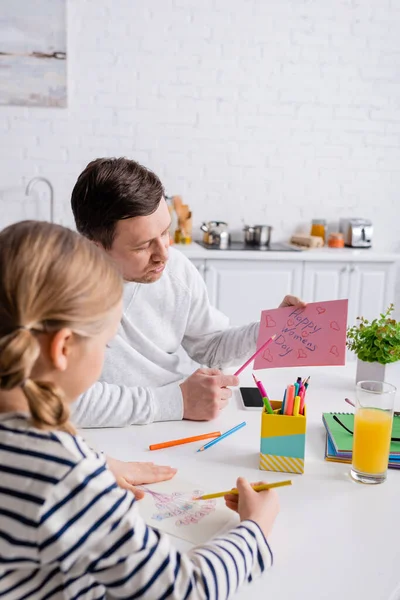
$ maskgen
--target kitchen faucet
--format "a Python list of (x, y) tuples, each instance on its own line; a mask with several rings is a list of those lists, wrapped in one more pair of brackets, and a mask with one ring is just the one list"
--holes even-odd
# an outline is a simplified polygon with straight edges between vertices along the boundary
[(32, 178), (27, 185), (25, 192), (26, 196), (29, 196), (32, 190), (36, 183), (41, 182), (46, 183), (50, 191), (50, 222), (54, 222), (54, 190), (52, 185), (49, 180), (43, 177), (40, 176)]

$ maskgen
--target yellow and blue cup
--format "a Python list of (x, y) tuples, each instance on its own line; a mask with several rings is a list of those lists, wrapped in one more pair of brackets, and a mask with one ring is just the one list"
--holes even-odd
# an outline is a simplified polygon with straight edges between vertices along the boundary
[[(279, 414), (270, 414), (263, 410), (261, 420), (261, 433), (260, 456), (259, 468), (262, 470), (304, 474), (305, 443), (306, 439), (306, 406), (304, 406), (304, 415), (292, 416)], [(273, 410), (281, 408), (283, 402), (279, 401), (269, 401)]]

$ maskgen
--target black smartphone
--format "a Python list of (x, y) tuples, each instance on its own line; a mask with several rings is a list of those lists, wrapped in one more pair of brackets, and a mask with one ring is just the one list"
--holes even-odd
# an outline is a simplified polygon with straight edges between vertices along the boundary
[(244, 408), (248, 410), (259, 410), (263, 409), (264, 405), (260, 392), (257, 387), (241, 387), (239, 388)]

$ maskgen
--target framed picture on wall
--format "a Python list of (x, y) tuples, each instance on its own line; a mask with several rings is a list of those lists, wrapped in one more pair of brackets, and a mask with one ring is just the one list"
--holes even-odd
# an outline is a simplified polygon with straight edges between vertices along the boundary
[(67, 103), (66, 0), (14, 0), (1, 2), (0, 27), (0, 105), (12, 105), (58, 107), (65, 107)]

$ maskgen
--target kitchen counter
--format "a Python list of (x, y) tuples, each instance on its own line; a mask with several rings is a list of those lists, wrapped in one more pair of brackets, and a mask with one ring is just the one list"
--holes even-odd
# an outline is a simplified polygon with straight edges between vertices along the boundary
[(300, 251), (256, 251), (242, 250), (234, 251), (205, 248), (194, 242), (188, 245), (182, 244), (174, 244), (173, 246), (184, 253), (191, 260), (199, 260), (214, 259), (223, 260), (227, 259), (231, 260), (266, 261), (288, 261), (306, 262), (311, 261), (338, 262), (344, 262), (348, 263), (353, 261), (360, 262), (393, 262), (400, 261), (400, 253), (375, 251), (373, 248), (369, 249), (359, 249), (345, 248), (341, 249), (323, 248)]

